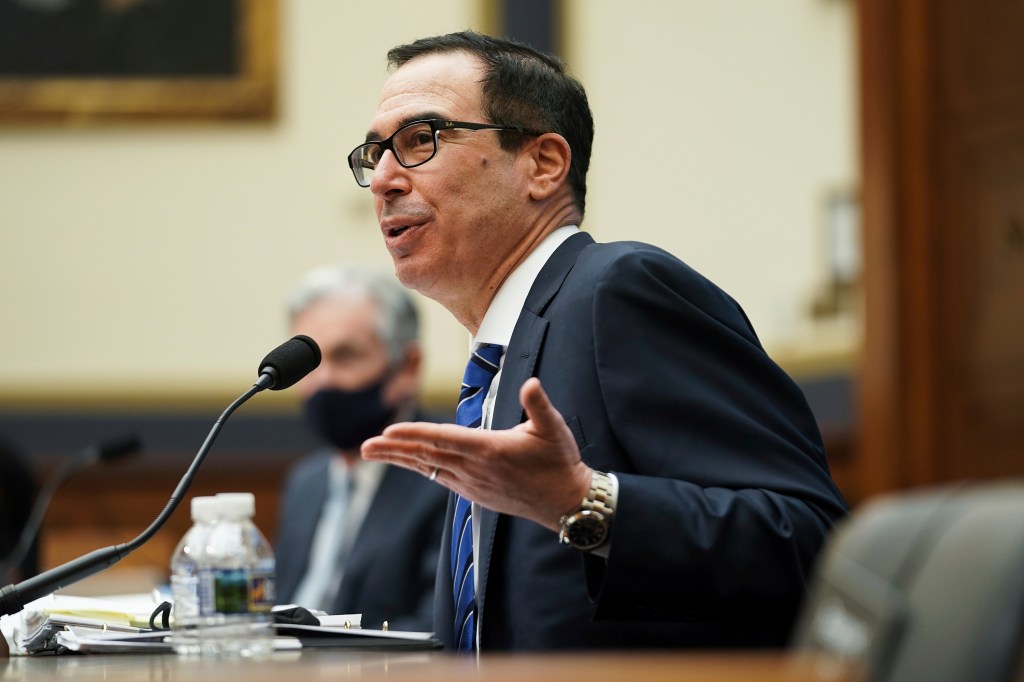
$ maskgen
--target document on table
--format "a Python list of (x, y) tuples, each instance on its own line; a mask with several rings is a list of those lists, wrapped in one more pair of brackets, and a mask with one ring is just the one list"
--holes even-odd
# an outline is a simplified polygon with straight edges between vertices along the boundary
[[(119, 631), (100, 628), (90, 625), (66, 625), (61, 629), (54, 629), (33, 648), (25, 647), (29, 653), (156, 653), (173, 652), (173, 633), (161, 630)], [(286, 651), (304, 648), (337, 647), (420, 649), (436, 648), (441, 645), (430, 633), (422, 632), (390, 631), (289, 624), (278, 626), (274, 644), (274, 651)], [(268, 624), (255, 624), (253, 628), (265, 628)]]
[[(73, 652), (78, 653), (173, 652), (173, 631), (149, 628), (150, 616), (160, 601), (155, 595), (124, 595), (108, 598), (87, 598), (58, 595), (50, 595), (27, 605), (24, 611), (14, 620), (13, 629), (4, 621), (4, 634), (9, 641), (12, 655), (29, 655)], [(438, 648), (442, 645), (428, 632), (414, 632), (360, 628), (361, 614), (341, 614), (331, 615), (318, 613), (315, 618), (320, 624), (268, 623), (252, 624), (254, 628), (276, 627), (275, 650), (290, 650), (305, 647), (334, 647), (420, 649)]]

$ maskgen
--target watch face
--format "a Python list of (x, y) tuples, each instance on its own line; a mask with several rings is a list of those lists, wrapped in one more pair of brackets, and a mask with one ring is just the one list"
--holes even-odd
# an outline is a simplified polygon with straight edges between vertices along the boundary
[(566, 530), (567, 539), (572, 546), (582, 549), (591, 549), (600, 546), (604, 541), (608, 531), (608, 527), (601, 514), (589, 511), (583, 511), (573, 517)]

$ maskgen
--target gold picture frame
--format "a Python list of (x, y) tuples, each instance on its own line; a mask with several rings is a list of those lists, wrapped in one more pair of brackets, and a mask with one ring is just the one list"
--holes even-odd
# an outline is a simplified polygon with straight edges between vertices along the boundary
[(222, 119), (269, 120), (275, 116), (277, 93), (277, 0), (235, 0), (231, 7), (234, 35), (230, 37), (235, 46), (234, 65), (231, 75), (117, 76), (44, 76), (0, 74), (0, 123), (88, 123), (112, 120), (127, 121), (152, 121)]

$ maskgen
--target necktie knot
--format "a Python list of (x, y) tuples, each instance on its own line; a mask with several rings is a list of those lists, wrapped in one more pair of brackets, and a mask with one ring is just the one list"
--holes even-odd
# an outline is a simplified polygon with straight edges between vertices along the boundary
[(467, 365), (463, 380), (463, 386), (476, 387), (489, 386), (500, 366), (500, 359), (503, 352), (503, 346), (495, 344), (480, 344), (474, 351)]
[(474, 351), (467, 364), (463, 380), (456, 412), (456, 424), (476, 429), (481, 423), (483, 401), (492, 382), (500, 367), (500, 360), (505, 347), (497, 344), (480, 344)]

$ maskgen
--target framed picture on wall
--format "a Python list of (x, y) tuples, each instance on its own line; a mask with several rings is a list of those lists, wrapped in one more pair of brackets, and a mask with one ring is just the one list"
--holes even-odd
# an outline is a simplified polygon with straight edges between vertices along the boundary
[(274, 116), (276, 97), (276, 0), (0, 0), (0, 122), (89, 122), (111, 120), (234, 119), (269, 120)]

